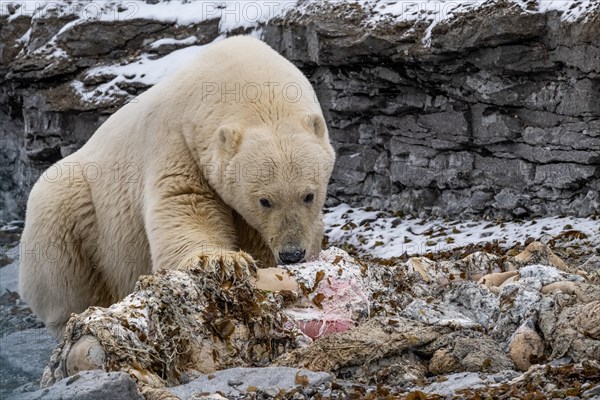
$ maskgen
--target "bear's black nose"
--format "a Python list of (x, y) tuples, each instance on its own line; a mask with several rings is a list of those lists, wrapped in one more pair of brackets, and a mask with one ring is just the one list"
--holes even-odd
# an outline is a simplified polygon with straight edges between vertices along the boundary
[(295, 250), (297, 251), (287, 252), (280, 252), (279, 255), (280, 260), (285, 264), (292, 264), (300, 262), (304, 257), (305, 255), (305, 250), (299, 251), (301, 250)]

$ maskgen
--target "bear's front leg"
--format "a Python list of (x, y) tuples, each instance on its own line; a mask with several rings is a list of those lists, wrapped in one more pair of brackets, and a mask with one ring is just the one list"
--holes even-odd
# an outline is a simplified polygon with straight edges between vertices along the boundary
[(230, 280), (243, 279), (255, 274), (256, 268), (254, 258), (239, 249), (232, 210), (211, 190), (196, 182), (186, 185), (179, 182), (179, 186), (163, 185), (158, 187), (172, 187), (168, 192), (156, 191), (150, 194), (148, 200), (149, 207), (145, 210), (145, 221), (152, 259), (152, 272), (161, 269), (175, 269), (190, 270), (201, 269), (221, 280)]

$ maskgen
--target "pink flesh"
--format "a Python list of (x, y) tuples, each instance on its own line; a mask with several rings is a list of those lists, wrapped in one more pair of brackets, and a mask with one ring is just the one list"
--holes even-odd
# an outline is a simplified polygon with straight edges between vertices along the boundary
[(318, 294), (325, 296), (320, 304), (321, 309), (312, 303), (310, 307), (304, 308), (294, 308), (290, 309), (288, 314), (303, 333), (313, 339), (318, 339), (333, 333), (340, 333), (348, 330), (356, 325), (352, 318), (353, 314), (359, 314), (352, 312), (364, 309), (368, 309), (368, 298), (355, 282), (334, 278), (328, 279), (327, 277), (320, 282), (316, 291), (310, 297), (311, 299)]
[(318, 339), (333, 333), (339, 333), (344, 332), (355, 326), (354, 321), (342, 320), (325, 321), (323, 320), (296, 320), (296, 324), (303, 333), (314, 340)]

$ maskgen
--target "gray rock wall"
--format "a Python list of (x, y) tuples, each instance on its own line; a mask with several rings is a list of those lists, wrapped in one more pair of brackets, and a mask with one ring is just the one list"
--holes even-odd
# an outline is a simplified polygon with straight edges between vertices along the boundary
[[(529, 13), (500, 1), (496, 6), (471, 12), (448, 24), (438, 24), (433, 30), (430, 48), (423, 45), (424, 25), (400, 21), (366, 25), (370, 11), (348, 4), (322, 4), (272, 20), (263, 27), (263, 39), (302, 69), (314, 84), (326, 116), (338, 158), (331, 185), (329, 203), (345, 202), (357, 205), (391, 208), (414, 214), (425, 213), (453, 216), (469, 214), (516, 217), (564, 214), (587, 216), (600, 212), (600, 11), (591, 11), (586, 21), (564, 22), (558, 13)], [(73, 91), (72, 82), (78, 79), (90, 91), (114, 77), (85, 75), (94, 66), (118, 62), (125, 63), (144, 53), (158, 57), (184, 46), (175, 44), (156, 48), (148, 45), (157, 39), (196, 37), (198, 45), (208, 43), (219, 35), (217, 18), (186, 26), (141, 19), (108, 22), (89, 21), (64, 31), (60, 29), (75, 16), (41, 18), (0, 18), (0, 186), (0, 219), (23, 217), (28, 190), (44, 168), (78, 148), (111, 113), (148, 86), (135, 76), (117, 84), (121, 93), (110, 98), (99, 96), (95, 102), (85, 101)], [(31, 28), (27, 41), (18, 40)]]
[(266, 29), (266, 40), (310, 74), (326, 112), (338, 155), (337, 164), (330, 190), (331, 198), (337, 201), (397, 209), (412, 213), (427, 211), (442, 215), (479, 214), (518, 216), (561, 214), (590, 215), (600, 211), (600, 41), (600, 20), (597, 15), (586, 23), (563, 23), (558, 13), (526, 14), (513, 8), (496, 7), (484, 13), (472, 13), (449, 25), (440, 25), (433, 30), (431, 49), (419, 45), (422, 34), (411, 25), (381, 26), (368, 30), (352, 21), (369, 18), (342, 9), (291, 16), (281, 21), (272, 21)]

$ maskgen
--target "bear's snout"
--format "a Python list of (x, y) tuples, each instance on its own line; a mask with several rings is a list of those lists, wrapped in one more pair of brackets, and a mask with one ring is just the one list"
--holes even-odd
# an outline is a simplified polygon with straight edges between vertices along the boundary
[(307, 251), (303, 250), (295, 249), (297, 250), (280, 252), (279, 254), (279, 258), (282, 263), (287, 265), (288, 264), (292, 264), (297, 263), (303, 260)]

